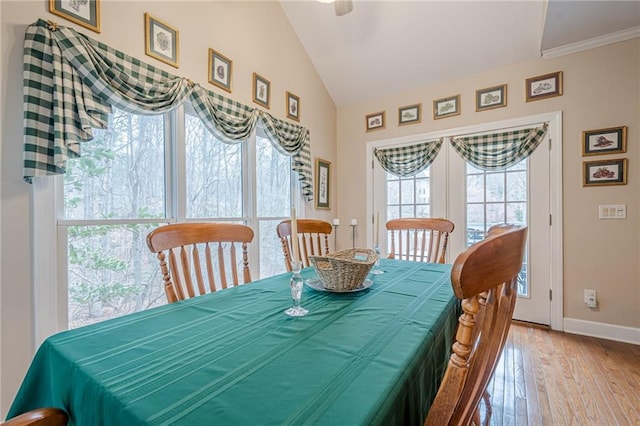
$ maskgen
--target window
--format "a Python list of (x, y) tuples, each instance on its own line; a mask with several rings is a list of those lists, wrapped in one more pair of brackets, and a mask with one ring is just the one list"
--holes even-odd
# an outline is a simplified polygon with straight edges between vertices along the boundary
[(251, 249), (252, 275), (264, 277), (286, 271), (275, 229), (278, 222), (288, 217), (291, 203), (292, 185), (290, 157), (280, 154), (260, 130), (245, 143), (224, 144), (208, 131), (197, 117), (186, 107), (164, 115), (142, 116), (117, 111), (111, 116), (108, 130), (94, 130), (95, 140), (83, 145), (83, 157), (68, 162), (62, 192), (64, 208), (58, 214), (58, 237), (66, 249), (59, 253), (62, 286), (66, 283), (68, 318), (68, 327), (72, 328), (160, 305), (166, 303), (157, 259), (147, 248), (146, 235), (152, 229), (163, 224), (186, 221), (228, 221), (247, 224), (253, 228), (256, 235)]
[[(483, 239), (490, 227), (496, 224), (505, 223), (524, 225), (528, 224), (527, 213), (528, 191), (527, 176), (528, 160), (524, 160), (503, 171), (483, 171), (466, 162), (466, 213), (467, 233), (466, 244), (469, 246)], [(529, 296), (527, 273), (527, 254), (525, 254), (523, 266), (518, 278), (518, 293), (522, 296)]]
[(399, 177), (387, 172), (386, 171), (387, 191), (387, 220), (399, 218), (416, 217), (430, 217), (430, 168), (428, 167), (416, 175), (408, 177)]

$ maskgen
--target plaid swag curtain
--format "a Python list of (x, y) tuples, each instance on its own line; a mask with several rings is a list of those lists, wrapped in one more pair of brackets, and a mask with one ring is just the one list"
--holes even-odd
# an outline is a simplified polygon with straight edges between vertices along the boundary
[(240, 143), (253, 132), (258, 120), (262, 120), (269, 138), (279, 152), (293, 157), (292, 169), (298, 173), (303, 195), (309, 201), (313, 199), (309, 132), (306, 128), (280, 120), (263, 111), (257, 110), (214, 93), (185, 78), (172, 75), (96, 41), (69, 28), (59, 27), (53, 23), (40, 20), (27, 28), (24, 45), (23, 83), (24, 109), (24, 179), (30, 183), (32, 177), (65, 173), (66, 160), (81, 157), (81, 143), (93, 139), (92, 128), (106, 129), (112, 106), (134, 114), (164, 113), (189, 100), (193, 103), (196, 113), (210, 131), (224, 143)]
[(538, 146), (543, 139), (547, 131), (548, 124), (539, 127), (499, 133), (457, 138), (451, 138), (451, 143), (456, 152), (475, 167), (484, 170), (504, 170), (528, 157)]
[(433, 161), (439, 152), (444, 140), (440, 139), (407, 146), (383, 149), (374, 149), (374, 154), (385, 171), (400, 177), (406, 177), (416, 175), (428, 167)]

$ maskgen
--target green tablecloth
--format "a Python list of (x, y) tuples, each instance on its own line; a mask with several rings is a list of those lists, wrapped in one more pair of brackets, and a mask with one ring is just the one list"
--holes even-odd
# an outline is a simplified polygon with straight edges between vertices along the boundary
[[(306, 317), (290, 318), (282, 312), (291, 304), (288, 273), (234, 288), (57, 334), (47, 339), (38, 350), (9, 413), (9, 418), (36, 407), (53, 406), (66, 409), (74, 425), (156, 425), (323, 424), (340, 425), (373, 424), (422, 424), (445, 369), (457, 321), (458, 305), (450, 285), (450, 266), (384, 259), (380, 264), (385, 274), (375, 276), (371, 288), (357, 293), (339, 294), (315, 291), (305, 286), (302, 303), (310, 312)], [(315, 276), (314, 269), (304, 269), (303, 276)]]

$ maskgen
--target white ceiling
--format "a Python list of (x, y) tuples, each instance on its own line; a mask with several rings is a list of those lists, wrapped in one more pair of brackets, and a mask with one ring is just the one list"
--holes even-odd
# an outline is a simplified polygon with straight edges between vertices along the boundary
[(382, 1), (354, 0), (353, 12), (337, 18), (332, 4), (324, 4), (314, 0), (281, 0), (282, 7), (336, 105), (347, 105), (481, 72), (511, 64), (540, 57), (542, 50), (555, 48), (605, 34), (640, 26), (640, 1), (520, 0), (501, 1), (473, 0), (410, 1), (390, 0)]

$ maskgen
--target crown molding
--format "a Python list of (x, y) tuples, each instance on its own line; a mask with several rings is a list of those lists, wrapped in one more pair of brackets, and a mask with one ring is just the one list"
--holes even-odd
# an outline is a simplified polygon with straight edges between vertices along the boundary
[(581, 41), (554, 48), (548, 49), (542, 51), (542, 58), (547, 59), (551, 59), (591, 49), (627, 40), (638, 37), (640, 37), (640, 26), (636, 26), (631, 28), (595, 37)]

